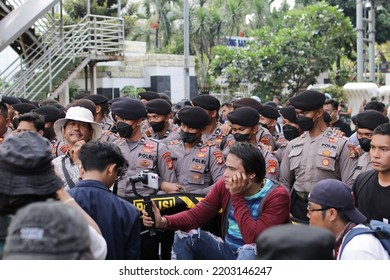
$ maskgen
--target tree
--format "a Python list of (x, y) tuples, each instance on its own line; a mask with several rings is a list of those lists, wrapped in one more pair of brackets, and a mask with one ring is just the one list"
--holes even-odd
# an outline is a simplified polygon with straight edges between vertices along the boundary
[(244, 80), (256, 85), (253, 93), (261, 96), (263, 100), (267, 100), (275, 93), (281, 93), (286, 86), (291, 96), (303, 87), (314, 82), (316, 77), (321, 73), (331, 68), (332, 64), (347, 51), (345, 47), (348, 43), (351, 47), (354, 39), (354, 33), (350, 22), (340, 10), (324, 2), (307, 6), (303, 9), (294, 9), (286, 13), (281, 21), (272, 20), (272, 24), (252, 32), (253, 39), (248, 45), (248, 49), (230, 49), (226, 47), (219, 47), (214, 49), (215, 55), (210, 71), (214, 75), (225, 75), (231, 85), (237, 87)]

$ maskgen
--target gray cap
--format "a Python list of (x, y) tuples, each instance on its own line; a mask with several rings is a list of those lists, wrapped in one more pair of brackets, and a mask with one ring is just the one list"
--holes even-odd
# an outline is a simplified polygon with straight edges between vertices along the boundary
[(80, 253), (88, 251), (90, 246), (89, 229), (86, 221), (83, 217), (80, 211), (57, 201), (49, 200), (50, 201), (33, 203), (18, 211), (8, 228), (8, 232), (4, 248), (4, 252), (3, 259), (10, 260), (24, 259), (47, 260), (66, 260), (77, 259)]
[(51, 162), (52, 159), (51, 146), (48, 140), (35, 132), (22, 132), (15, 135), (8, 137), (0, 146), (0, 193), (11, 196), (30, 195), (46, 195), (54, 193), (63, 186), (63, 182), (57, 175)]

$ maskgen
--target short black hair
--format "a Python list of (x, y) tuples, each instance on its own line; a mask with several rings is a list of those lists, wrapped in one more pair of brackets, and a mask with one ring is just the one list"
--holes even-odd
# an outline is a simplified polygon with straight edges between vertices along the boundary
[(372, 101), (368, 103), (367, 103), (365, 107), (364, 106), (364, 110), (375, 110), (381, 113), (383, 113), (385, 109), (385, 104), (381, 102), (377, 101)]
[(229, 154), (232, 154), (241, 159), (244, 169), (246, 173), (255, 173), (257, 181), (260, 182), (265, 178), (266, 170), (265, 160), (259, 148), (248, 142), (242, 141), (237, 141), (230, 147)]
[(6, 120), (8, 117), (8, 108), (6, 104), (4, 102), (0, 101), (0, 115), (2, 115)]
[(233, 108), (233, 107), (232, 103), (228, 102), (226, 102), (222, 104), (221, 107), (221, 108), (225, 106), (229, 108)]
[(375, 128), (373, 132), (373, 135), (379, 135), (390, 136), (390, 123), (384, 123), (386, 124), (382, 124)]
[(330, 104), (332, 106), (333, 110), (338, 110), (339, 105), (339, 101), (338, 103), (337, 101), (332, 99), (329, 99), (325, 101), (324, 105), (326, 104)]
[(117, 164), (117, 169), (121, 170), (127, 166), (127, 162), (118, 146), (112, 143), (108, 142), (101, 142), (97, 141), (95, 142), (89, 142), (85, 144), (80, 148), (79, 157), (81, 164), (85, 171), (97, 170), (97, 171), (101, 172), (105, 170), (109, 164)]
[(27, 113), (20, 115), (18, 119), (19, 123), (22, 121), (30, 122), (33, 123), (37, 131), (44, 130), (45, 124), (44, 117), (35, 112), (30, 112), (28, 113)]

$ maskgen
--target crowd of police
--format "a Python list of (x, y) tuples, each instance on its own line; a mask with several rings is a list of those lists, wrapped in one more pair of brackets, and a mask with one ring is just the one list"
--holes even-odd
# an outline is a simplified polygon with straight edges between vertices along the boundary
[[(225, 163), (231, 149), (238, 142), (248, 142), (258, 150), (264, 159), (265, 178), (279, 183), (287, 189), (290, 195), (290, 222), (305, 224), (311, 222), (310, 194), (317, 183), (327, 179), (338, 180), (353, 189), (359, 175), (375, 171), (376, 181), (383, 192), (365, 191), (366, 196), (355, 197), (361, 206), (361, 210), (368, 220), (374, 219), (384, 221), (390, 219), (390, 207), (386, 199), (390, 199), (386, 177), (390, 167), (384, 154), (390, 147), (390, 133), (386, 130), (389, 123), (386, 111), (375, 110), (378, 101), (369, 102), (359, 113), (351, 117), (352, 126), (341, 120), (343, 105), (320, 92), (307, 90), (289, 99), (282, 105), (280, 97), (276, 96), (270, 101), (262, 103), (257, 98), (241, 98), (229, 103), (222, 104), (213, 95), (205, 94), (173, 104), (167, 95), (149, 91), (139, 93), (139, 98), (121, 97), (109, 100), (102, 95), (82, 94), (65, 107), (54, 100), (35, 102), (4, 95), (0, 104), (0, 142), (5, 142), (9, 137), (28, 131), (36, 132), (50, 141), (54, 165), (68, 192), (77, 188), (87, 170), (79, 157), (80, 151), (87, 142), (111, 143), (119, 149), (126, 162), (116, 173), (115, 179), (109, 187), (111, 193), (130, 202), (142, 211), (144, 197), (151, 196), (163, 213), (170, 214), (184, 210), (178, 204), (184, 205), (184, 209), (193, 207), (202, 198), (206, 196), (217, 183), (223, 181), (226, 168), (232, 168)], [(166, 231), (149, 236), (149, 227), (141, 226), (140, 255), (134, 258), (150, 259), (157, 258), (170, 259), (174, 232)], [(158, 174), (158, 182), (154, 184), (140, 180), (133, 182), (129, 179), (144, 173)], [(214, 221), (207, 225), (217, 235), (221, 234)], [(376, 133), (383, 136), (375, 145), (370, 141)], [(111, 254), (109, 259), (122, 258), (126, 256)], [(374, 133), (377, 127), (385, 126), (381, 132)]]

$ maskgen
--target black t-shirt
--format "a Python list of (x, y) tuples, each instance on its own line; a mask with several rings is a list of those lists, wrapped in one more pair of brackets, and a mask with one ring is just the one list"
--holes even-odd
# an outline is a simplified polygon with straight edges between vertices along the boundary
[[(363, 172), (365, 173), (360, 174), (356, 180), (353, 188), (354, 190), (355, 201), (358, 209), (367, 217), (368, 221), (373, 219), (383, 221), (383, 218), (387, 219), (390, 223), (390, 186), (384, 187), (380, 186), (378, 180), (378, 174), (376, 171), (369, 179), (361, 188), (357, 188), (356, 185), (357, 181), (360, 185), (363, 181), (358, 178), (368, 172)], [(356, 189), (359, 189), (358, 193), (356, 193)]]
[(335, 122), (331, 124), (331, 126), (339, 129), (343, 132), (345, 133), (346, 137), (350, 137), (352, 133), (350, 126), (346, 123), (339, 119)]

